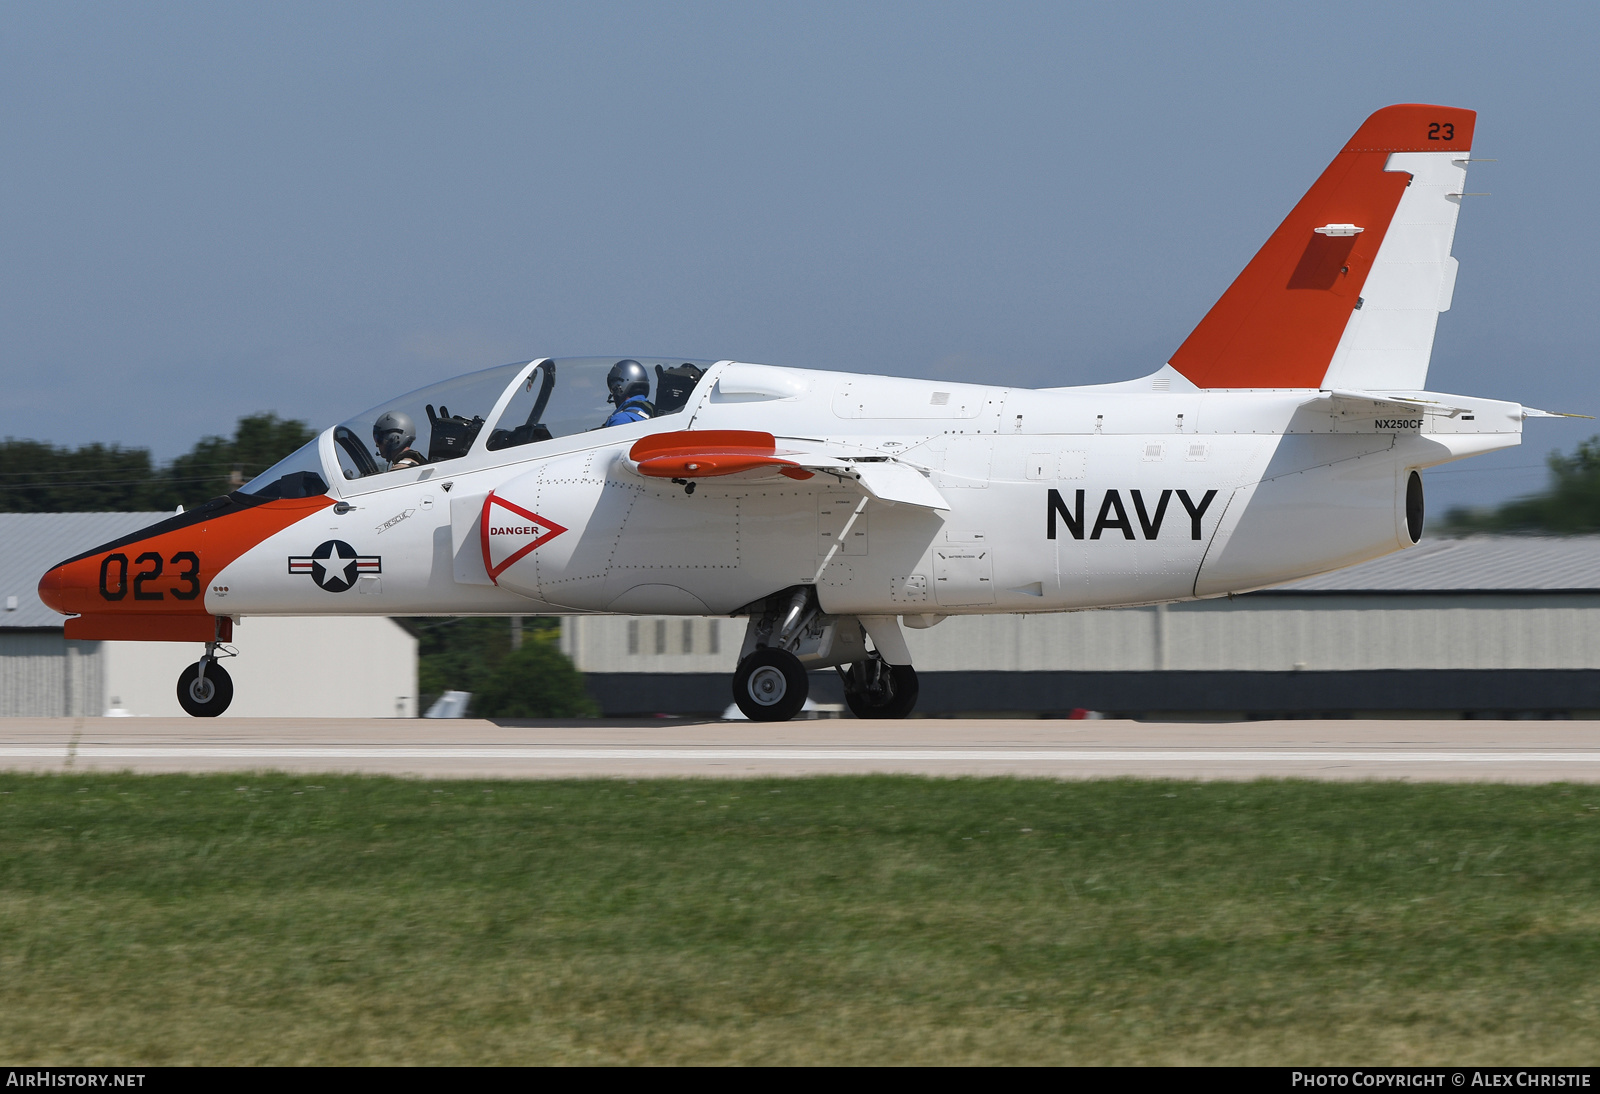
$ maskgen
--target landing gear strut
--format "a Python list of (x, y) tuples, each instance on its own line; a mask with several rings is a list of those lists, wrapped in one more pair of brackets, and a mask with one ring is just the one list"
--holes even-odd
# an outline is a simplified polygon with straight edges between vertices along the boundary
[(907, 717), (915, 707), (919, 691), (917, 675), (912, 666), (889, 666), (880, 656), (874, 655), (866, 660), (836, 667), (843, 684), (846, 703), (856, 717), (866, 719), (897, 719)]
[(822, 612), (814, 586), (801, 586), (747, 605), (749, 623), (733, 685), (735, 703), (748, 718), (757, 721), (785, 721), (799, 713), (807, 697), (809, 670), (834, 667), (839, 673), (850, 710), (859, 718), (904, 718), (910, 714), (918, 699), (918, 677), (911, 665), (911, 656), (893, 616), (833, 616)]
[(204, 655), (198, 662), (189, 666), (179, 676), (176, 692), (179, 703), (184, 711), (193, 717), (215, 717), (223, 713), (229, 706), (233, 697), (233, 685), (229, 673), (218, 663), (220, 658), (236, 656), (236, 651), (223, 644), (223, 640), (231, 635), (231, 621), (224, 618), (218, 618), (216, 639), (206, 643)]

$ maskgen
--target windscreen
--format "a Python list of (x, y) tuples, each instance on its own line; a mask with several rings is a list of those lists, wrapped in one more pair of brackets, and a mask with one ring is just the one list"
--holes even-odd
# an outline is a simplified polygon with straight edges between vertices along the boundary
[(315, 438), (244, 485), (241, 492), (269, 499), (314, 497), (328, 492), (328, 485), (323, 477), (323, 468), (319, 450), (319, 439)]

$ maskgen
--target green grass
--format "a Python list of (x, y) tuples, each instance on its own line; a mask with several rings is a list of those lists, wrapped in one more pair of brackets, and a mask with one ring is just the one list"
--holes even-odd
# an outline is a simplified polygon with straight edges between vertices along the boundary
[(1592, 1063), (1600, 1053), (1600, 787), (869, 778), (742, 781), (437, 782), (261, 774), (208, 777), (0, 775), (0, 1058), (12, 1063), (996, 1062)]

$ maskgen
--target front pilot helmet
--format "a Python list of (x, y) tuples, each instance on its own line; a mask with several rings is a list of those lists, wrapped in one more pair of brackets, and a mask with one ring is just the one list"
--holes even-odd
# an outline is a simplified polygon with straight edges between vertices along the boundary
[(610, 394), (609, 401), (620, 406), (629, 398), (636, 396), (648, 396), (650, 388), (649, 374), (639, 362), (631, 359), (625, 359), (616, 363), (608, 373), (607, 384)]
[(415, 424), (413, 419), (403, 411), (388, 411), (379, 416), (374, 424), (373, 435), (378, 453), (386, 460), (392, 462), (415, 441)]

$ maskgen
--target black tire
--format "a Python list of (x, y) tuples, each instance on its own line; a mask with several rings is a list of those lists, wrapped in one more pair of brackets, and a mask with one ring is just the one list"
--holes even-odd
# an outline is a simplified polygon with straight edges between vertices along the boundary
[(214, 658), (205, 658), (206, 668), (204, 681), (200, 681), (199, 664), (191, 664), (180, 675), (177, 686), (177, 697), (181, 706), (189, 715), (197, 717), (216, 717), (228, 708), (233, 697), (233, 685), (230, 676)]
[(740, 662), (733, 679), (733, 695), (735, 704), (752, 721), (777, 722), (789, 720), (802, 709), (809, 690), (809, 680), (806, 671), (795, 656), (783, 650), (769, 648), (757, 650)]
[(917, 674), (912, 666), (891, 666), (875, 658), (870, 661), (851, 664), (842, 671), (846, 703), (856, 717), (866, 719), (898, 719), (908, 717), (915, 707), (920, 692)]

